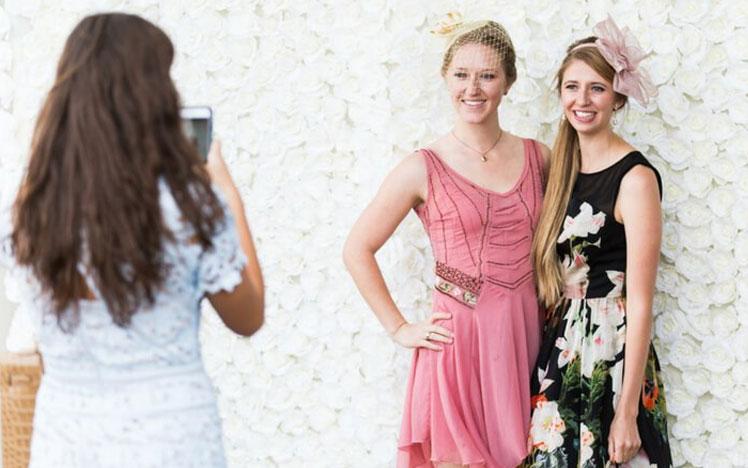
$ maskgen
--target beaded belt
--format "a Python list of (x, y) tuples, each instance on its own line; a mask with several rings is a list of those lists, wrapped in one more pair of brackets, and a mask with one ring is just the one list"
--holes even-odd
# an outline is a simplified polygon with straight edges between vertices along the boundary
[(435, 286), (437, 290), (450, 296), (468, 306), (474, 308), (477, 303), (482, 284), (482, 280), (471, 276), (457, 269), (437, 261), (436, 264), (436, 282)]

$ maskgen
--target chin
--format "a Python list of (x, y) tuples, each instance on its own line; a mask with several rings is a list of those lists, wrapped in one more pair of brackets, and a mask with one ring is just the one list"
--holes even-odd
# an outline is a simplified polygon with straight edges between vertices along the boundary
[(462, 121), (466, 123), (475, 124), (480, 124), (485, 122), (491, 117), (492, 113), (488, 113), (484, 112), (478, 113), (467, 111), (458, 110), (457, 114)]

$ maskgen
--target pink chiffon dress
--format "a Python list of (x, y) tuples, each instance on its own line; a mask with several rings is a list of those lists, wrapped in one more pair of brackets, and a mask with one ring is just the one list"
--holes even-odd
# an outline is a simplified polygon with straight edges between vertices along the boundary
[(397, 458), (398, 468), (431, 467), (440, 463), (454, 463), (475, 468), (498, 468), (515, 467), (525, 459), (531, 407), (530, 374), (538, 353), (543, 319), (537, 298), (530, 256), (531, 242), (541, 208), (544, 183), (541, 153), (537, 141), (524, 140), (524, 169), (514, 187), (502, 194), (480, 187), (451, 168), (432, 150), (421, 150), (428, 172), (428, 198), (416, 210), (430, 239), (436, 263), (436, 282), (433, 297), (433, 311), (450, 312), (452, 318), (436, 322), (452, 331), (455, 340), (440, 351), (419, 348), (415, 350), (407, 390)]

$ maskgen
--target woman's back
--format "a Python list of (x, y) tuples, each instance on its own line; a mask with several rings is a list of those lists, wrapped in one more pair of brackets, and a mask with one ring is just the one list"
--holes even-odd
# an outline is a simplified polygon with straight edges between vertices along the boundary
[(38, 325), (39, 348), (44, 359), (45, 372), (38, 395), (30, 466), (224, 466), (220, 426), (213, 389), (202, 365), (198, 338), (199, 306), (203, 294), (232, 289), (240, 282), (245, 259), (240, 250), (232, 219), (228, 213), (212, 238), (213, 248), (206, 251), (194, 241), (192, 229), (185, 223), (167, 186), (163, 181), (160, 185), (160, 203), (165, 223), (174, 234), (174, 239), (164, 243), (163, 260), (167, 267), (167, 275), (152, 304), (145, 303), (135, 311), (127, 327), (116, 325), (102, 300), (80, 301), (77, 313), (70, 309), (59, 324), (43, 296), (33, 295), (25, 308)]

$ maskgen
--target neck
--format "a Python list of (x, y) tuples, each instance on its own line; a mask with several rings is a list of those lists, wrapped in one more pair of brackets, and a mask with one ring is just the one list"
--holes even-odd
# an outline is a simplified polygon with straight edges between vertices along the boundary
[(480, 123), (469, 123), (459, 120), (455, 123), (454, 132), (459, 138), (471, 146), (476, 149), (486, 149), (495, 143), (498, 134), (502, 131), (499, 123), (498, 118), (490, 118), (485, 121)]
[(579, 141), (581, 156), (581, 168), (582, 172), (591, 172), (599, 169), (605, 166), (615, 145), (617, 145), (619, 137), (609, 128), (592, 135), (579, 134)]

